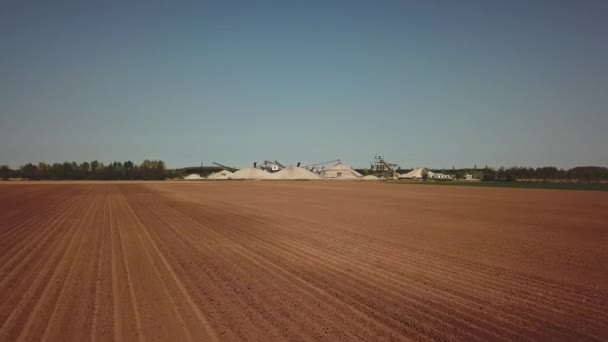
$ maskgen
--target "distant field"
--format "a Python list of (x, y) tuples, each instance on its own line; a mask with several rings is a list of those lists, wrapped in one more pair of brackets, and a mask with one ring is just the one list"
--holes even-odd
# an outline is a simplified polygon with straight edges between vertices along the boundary
[(461, 186), (484, 187), (518, 188), (541, 189), (572, 190), (608, 191), (608, 183), (568, 183), (546, 182), (521, 182), (517, 181), (513, 182), (493, 182), (471, 181), (426, 181), (428, 182), (420, 181), (395, 181), (395, 183), (406, 184), (429, 185)]
[(608, 193), (420, 186), (389, 186), (380, 182), (241, 182), (17, 182), (0, 184), (0, 341), (388, 341), (523, 341), (532, 340), (585, 341), (608, 340), (608, 252)]

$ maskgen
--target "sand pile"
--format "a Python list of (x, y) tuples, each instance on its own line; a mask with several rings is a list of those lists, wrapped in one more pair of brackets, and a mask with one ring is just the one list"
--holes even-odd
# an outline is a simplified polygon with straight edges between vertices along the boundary
[(304, 168), (293, 166), (288, 166), (288, 167), (271, 175), (273, 179), (292, 180), (308, 180), (319, 179), (319, 176), (312, 172)]
[(207, 179), (214, 180), (221, 180), (230, 179), (233, 177), (233, 173), (229, 171), (225, 170), (224, 170), (217, 172), (213, 173), (207, 177)]
[(398, 179), (422, 179), (423, 177), (423, 171), (426, 170), (427, 172), (428, 177), (431, 178), (433, 177), (434, 173), (425, 168), (417, 168), (405, 174), (397, 174)]
[(323, 178), (347, 179), (358, 179), (363, 176), (358, 172), (354, 170), (349, 166), (341, 162), (340, 162), (322, 171), (320, 175)]
[(205, 179), (198, 174), (191, 174), (189, 175), (185, 177), (184, 176), (184, 180), (198, 180)]
[(255, 168), (252, 167), (250, 168), (241, 169), (233, 173), (231, 177), (233, 179), (273, 179), (273, 175), (265, 171)]
[(372, 175), (366, 175), (361, 178), (361, 180), (380, 180), (380, 178), (376, 176)]

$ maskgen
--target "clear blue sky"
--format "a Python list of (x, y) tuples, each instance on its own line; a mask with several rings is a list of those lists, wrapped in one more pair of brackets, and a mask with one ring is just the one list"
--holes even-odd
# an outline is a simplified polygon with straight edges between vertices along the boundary
[(516, 165), (569, 167), (579, 165), (608, 165), (608, 1), (238, 1), (149, 2), (25, 1), (3, 1), (0, 17), (0, 164), (19, 165), (29, 161), (133, 160), (164, 159), (171, 168), (216, 161), (241, 167), (266, 159), (308, 163), (338, 158), (362, 168), (378, 153), (403, 166), (451, 167)]

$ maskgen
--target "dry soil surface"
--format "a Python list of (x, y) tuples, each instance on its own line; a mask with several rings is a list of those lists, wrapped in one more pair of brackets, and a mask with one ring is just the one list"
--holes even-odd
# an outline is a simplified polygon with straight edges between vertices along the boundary
[(428, 186), (354, 182), (242, 182), (160, 183), (37, 183), (0, 184), (0, 341), (36, 340), (105, 341), (161, 340), (166, 341), (292, 341), (503, 340), (608, 340), (608, 193), (597, 192)]

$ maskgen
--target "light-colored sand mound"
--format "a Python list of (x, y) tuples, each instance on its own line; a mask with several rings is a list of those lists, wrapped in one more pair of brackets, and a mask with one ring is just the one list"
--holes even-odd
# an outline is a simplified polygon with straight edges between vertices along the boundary
[(233, 173), (229, 171), (225, 170), (221, 170), (223, 171), (216, 172), (208, 176), (207, 179), (214, 180), (221, 180), (230, 179), (233, 177)]
[(367, 175), (360, 178), (363, 180), (380, 180), (380, 178), (376, 176), (372, 175)]
[[(405, 174), (399, 174), (397, 175), (399, 179), (422, 179), (423, 177), (423, 172), (425, 168), (417, 168)], [(431, 178), (435, 174), (427, 169), (426, 169), (428, 177)]]
[(363, 176), (358, 172), (353, 169), (349, 166), (341, 162), (340, 162), (322, 171), (320, 175), (322, 178), (339, 179), (358, 179)]
[(241, 169), (233, 173), (231, 177), (233, 179), (273, 179), (273, 175), (265, 171), (255, 168), (252, 167), (250, 168)]
[(272, 179), (287, 180), (310, 180), (319, 179), (319, 176), (312, 172), (304, 168), (293, 166), (288, 166), (288, 167), (276, 173), (272, 174)]
[(184, 176), (184, 180), (198, 180), (205, 179), (198, 174), (191, 174), (189, 175), (185, 177)]

